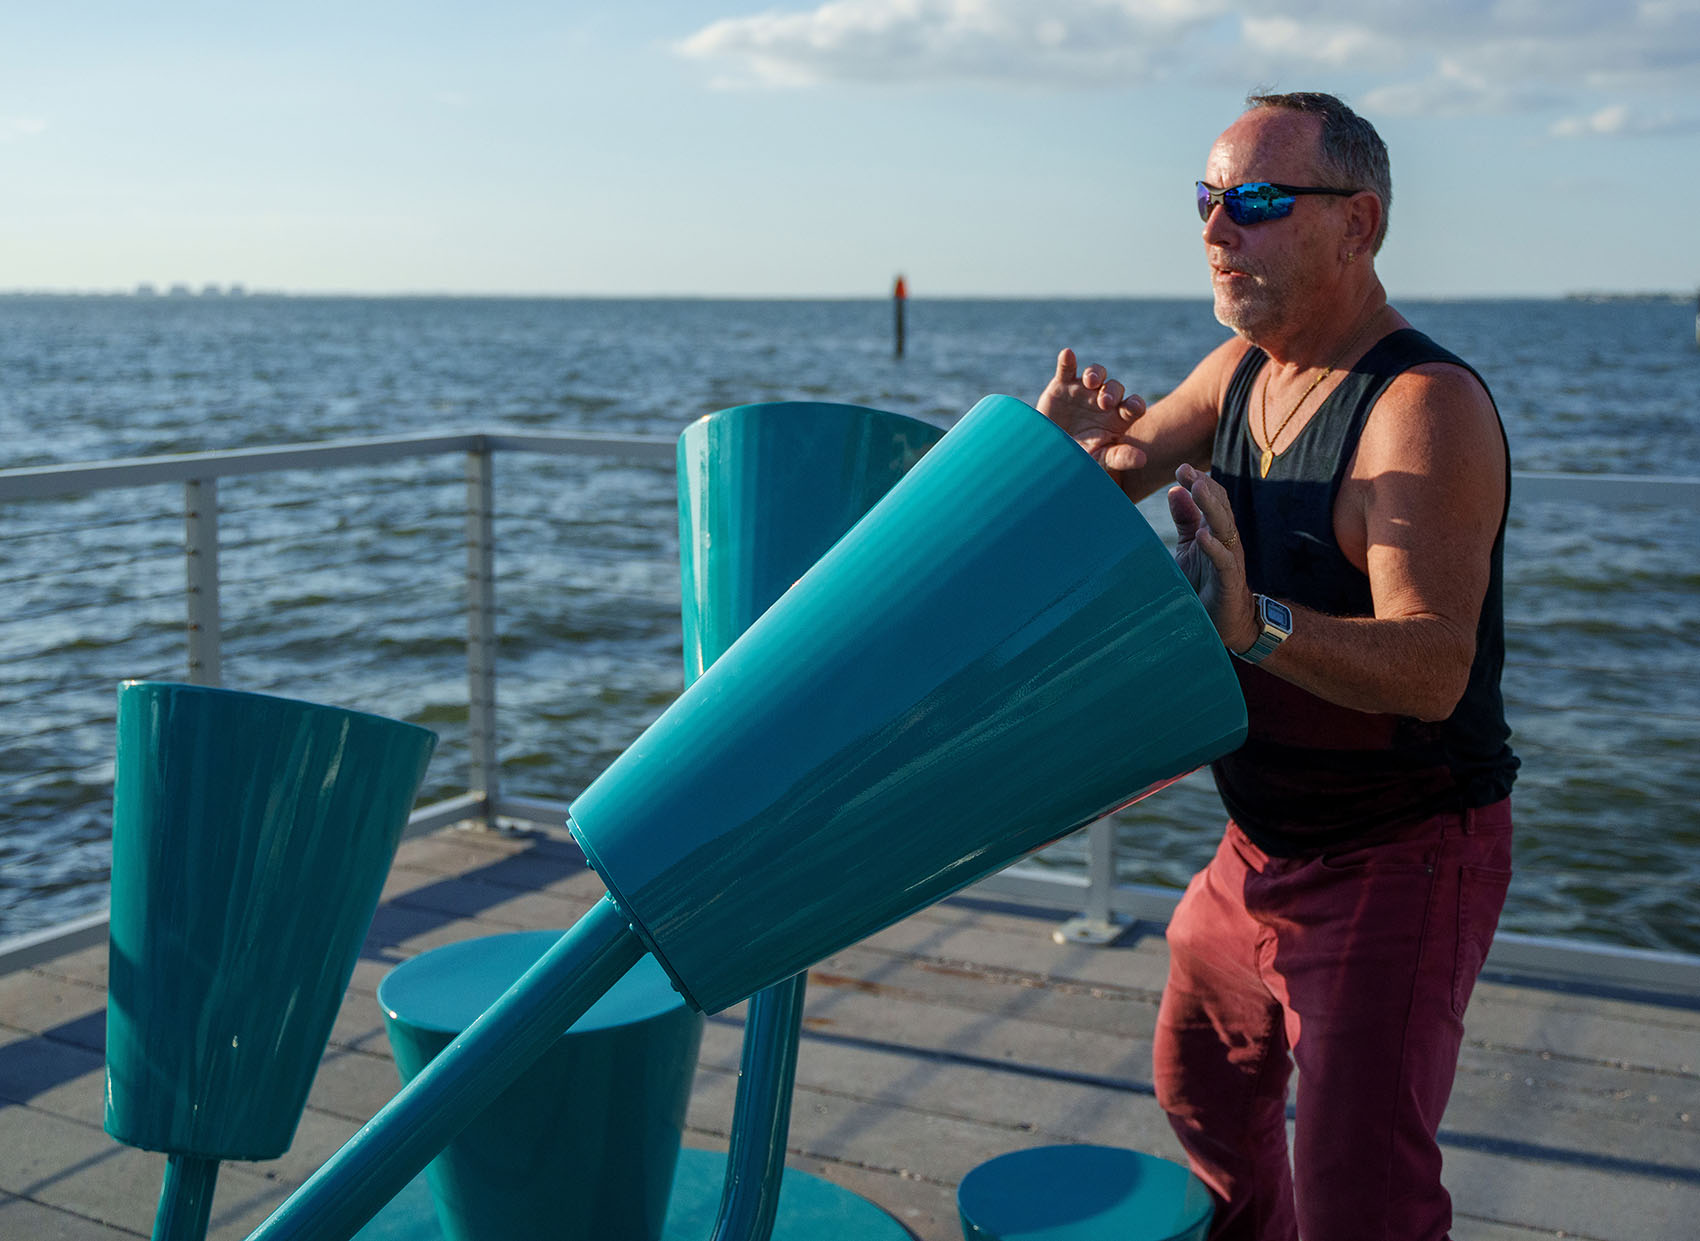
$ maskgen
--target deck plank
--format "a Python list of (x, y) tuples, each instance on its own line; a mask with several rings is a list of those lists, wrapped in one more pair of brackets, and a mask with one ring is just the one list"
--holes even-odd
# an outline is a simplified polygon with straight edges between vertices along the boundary
[[(1150, 1088), (1150, 1041), (1167, 958), (1160, 929), (1134, 926), (1107, 949), (1053, 942), (1054, 914), (969, 895), (914, 915), (811, 969), (788, 1152), (790, 1165), (826, 1177), (882, 1205), (924, 1241), (956, 1241), (955, 1183), (978, 1162), (1009, 1150), (1051, 1142), (1109, 1142), (1176, 1158), (1180, 1155)], [(1495, 979), (1479, 986), (1443, 1140), (1460, 1241), (1524, 1241), (1561, 1234), (1604, 1241), (1690, 1238), (1700, 1210), (1700, 1012), (1689, 1004), (1559, 990)], [(569, 926), (601, 894), (570, 840), (556, 834), (507, 836), (450, 830), (405, 843), (390, 876), (293, 1145), (282, 1159), (221, 1170), (211, 1235), (218, 1241), (240, 1239), (394, 1093), (398, 1083), (374, 992), (395, 963), (436, 945), (509, 930)], [(102, 1132), (105, 950), (97, 947), (0, 979), (0, 1236), (98, 1241), (147, 1235), (164, 1158), (122, 1147)], [(745, 1018), (742, 1005), (708, 1017), (685, 1137), (689, 1145), (725, 1149)]]

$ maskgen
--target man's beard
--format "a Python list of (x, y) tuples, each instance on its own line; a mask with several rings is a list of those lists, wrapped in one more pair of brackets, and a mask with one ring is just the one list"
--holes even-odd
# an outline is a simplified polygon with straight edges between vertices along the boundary
[(1227, 288), (1212, 280), (1214, 314), (1217, 320), (1243, 338), (1251, 340), (1273, 327), (1280, 326), (1302, 300), (1307, 286), (1296, 263), (1278, 259), (1249, 266), (1233, 265), (1232, 270), (1243, 274)]

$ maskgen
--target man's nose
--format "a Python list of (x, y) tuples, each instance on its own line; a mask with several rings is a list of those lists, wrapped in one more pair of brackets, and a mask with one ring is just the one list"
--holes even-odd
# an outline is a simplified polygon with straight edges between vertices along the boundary
[(1223, 203), (1216, 203), (1211, 206), (1210, 212), (1203, 225), (1202, 237), (1206, 244), (1212, 246), (1230, 246), (1239, 239), (1239, 227), (1233, 223)]

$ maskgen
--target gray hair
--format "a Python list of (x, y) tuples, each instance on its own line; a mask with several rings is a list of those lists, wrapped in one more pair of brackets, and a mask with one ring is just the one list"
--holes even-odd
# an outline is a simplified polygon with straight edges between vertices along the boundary
[(1385, 144), (1373, 126), (1334, 95), (1318, 92), (1296, 92), (1281, 94), (1251, 94), (1246, 101), (1249, 108), (1275, 108), (1318, 116), (1321, 121), (1320, 152), (1322, 173), (1341, 187), (1375, 192), (1382, 204), (1382, 219), (1371, 250), (1378, 253), (1387, 233), (1392, 197), (1390, 162)]

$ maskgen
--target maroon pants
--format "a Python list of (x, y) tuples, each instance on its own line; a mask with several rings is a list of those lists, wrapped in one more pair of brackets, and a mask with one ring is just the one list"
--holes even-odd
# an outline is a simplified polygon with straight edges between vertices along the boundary
[[(1453, 1081), (1463, 1030), (1462, 1016), (1498, 921), (1510, 876), (1511, 817), (1508, 801), (1470, 812), (1441, 815), (1380, 844), (1304, 858), (1269, 858), (1230, 822), (1214, 859), (1192, 881), (1167, 931), (1172, 960), (1155, 1036), (1155, 1089), (1196, 1171), (1218, 1199), (1213, 1241), (1439, 1241), (1447, 1236), (1452, 1218), (1436, 1136)], [(1285, 1110), (1289, 1075), (1298, 1068), (1295, 1138), (1289, 1161)]]

